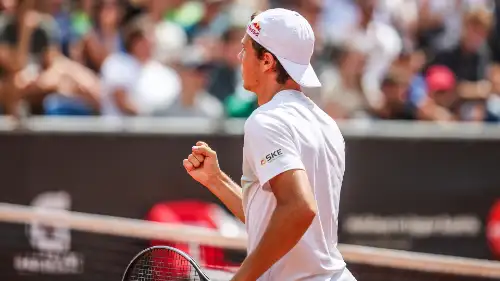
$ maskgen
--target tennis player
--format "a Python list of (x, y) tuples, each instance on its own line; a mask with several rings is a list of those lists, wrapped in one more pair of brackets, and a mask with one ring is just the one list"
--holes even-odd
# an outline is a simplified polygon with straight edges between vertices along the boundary
[(244, 87), (257, 95), (259, 106), (247, 120), (244, 128), (243, 173), (241, 180), (241, 188), (219, 169), (216, 152), (207, 144), (199, 141), (192, 149), (192, 153), (183, 162), (184, 167), (193, 178), (205, 186), (223, 202), (246, 226), (248, 234), (248, 255), (233, 279), (237, 281), (331, 281), (352, 281), (356, 280), (346, 268), (346, 264), (337, 248), (337, 236), (339, 201), (345, 165), (345, 146), (343, 137), (335, 122), (307, 97), (301, 91), (301, 87), (321, 87), (320, 83), (310, 63), (315, 41), (313, 30), (305, 18), (296, 12), (284, 9), (271, 9), (252, 17), (242, 42), (241, 58)]

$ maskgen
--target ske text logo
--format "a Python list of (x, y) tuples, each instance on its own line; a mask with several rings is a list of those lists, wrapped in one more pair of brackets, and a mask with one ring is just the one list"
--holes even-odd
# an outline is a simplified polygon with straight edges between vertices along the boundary
[(266, 163), (270, 163), (272, 162), (283, 155), (282, 149), (278, 149), (266, 155), (261, 161), (261, 165), (265, 165)]

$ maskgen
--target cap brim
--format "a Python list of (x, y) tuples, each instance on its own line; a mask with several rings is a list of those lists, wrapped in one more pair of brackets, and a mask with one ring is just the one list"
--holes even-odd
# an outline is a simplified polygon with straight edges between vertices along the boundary
[(303, 87), (308, 88), (314, 88), (321, 87), (321, 83), (313, 68), (311, 64), (305, 65), (299, 64), (278, 56), (276, 56), (284, 68), (293, 80)]

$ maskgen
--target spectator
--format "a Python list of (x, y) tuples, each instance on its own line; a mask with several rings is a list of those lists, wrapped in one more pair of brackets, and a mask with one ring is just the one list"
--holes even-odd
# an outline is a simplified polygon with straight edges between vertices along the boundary
[(210, 93), (213, 93), (221, 101), (223, 101), (235, 92), (241, 81), (240, 68), (240, 62), (238, 55), (241, 49), (241, 40), (245, 33), (245, 27), (234, 26), (230, 28), (224, 33), (220, 47), (221, 51), (221, 57), (214, 61), (214, 65), (211, 72), (211, 77), (208, 89)]
[(363, 72), (366, 58), (364, 53), (352, 47), (346, 47), (340, 57), (338, 68), (333, 64), (322, 72), (320, 79), (323, 80), (321, 105), (326, 112), (335, 119), (339, 119), (367, 117), (369, 110), (369, 104), (362, 90), (361, 83), (361, 79)]
[[(490, 52), (487, 44), (487, 40), (492, 24), (492, 14), (484, 9), (467, 12), (464, 16), (464, 20), (461, 40), (459, 45), (450, 50), (437, 53), (435, 57), (431, 62), (431, 65), (440, 64), (445, 65), (451, 69), (456, 75), (460, 82), (466, 81), (475, 83), (483, 81), (487, 78), (487, 71), (490, 59)], [(467, 93), (472, 95), (475, 93)]]
[(492, 16), (494, 20), (492, 25), (491, 32), (489, 38), (489, 48), (491, 51), (492, 58), (492, 62), (497, 65), (500, 65), (500, 6), (498, 2), (498, 1), (494, 4), (494, 8), (492, 11), (493, 15)]
[[(374, 9), (371, 18), (372, 21), (381, 22), (386, 22), (386, 17), (381, 12), (379, 8), (379, 0), (334, 0), (332, 1), (323, 1), (323, 9), (321, 17), (321, 31), (323, 32), (322, 36), (330, 43), (342, 46), (346, 39), (350, 37), (352, 29), (358, 26), (363, 16), (360, 4), (370, 6)], [(289, 0), (281, 0), (285, 2)], [(335, 25), (335, 29), (331, 27)]]
[(416, 31), (419, 20), (418, 18), (419, 12), (419, 0), (381, 0), (380, 9), (387, 18), (387, 22), (394, 26), (395, 29), (401, 34), (403, 38), (412, 42), (415, 40)]
[(93, 22), (94, 6), (96, 5), (95, 0), (80, 0), (75, 3), (75, 6), (71, 14), (71, 21), (72, 31), (76, 38), (81, 38), (85, 35), (91, 30), (93, 26)]
[(384, 102), (381, 108), (378, 112), (378, 117), (388, 120), (418, 120), (418, 110), (410, 100), (408, 95), (410, 82), (409, 75), (404, 70), (398, 69), (392, 69), (383, 80), (381, 87), (382, 92), (384, 96)]
[[(219, 59), (212, 73), (213, 77), (210, 89), (210, 92), (223, 99), (226, 116), (234, 118), (247, 118), (253, 111), (258, 106), (255, 94), (248, 91), (243, 88), (243, 82), (241, 72), (241, 64), (239, 54), (241, 50), (241, 40), (246, 32), (246, 28), (248, 20), (254, 12), (241, 4), (233, 4), (229, 12), (231, 20), (231, 27), (226, 31), (222, 37), (222, 45)], [(224, 89), (224, 95), (219, 95), (217, 89)], [(227, 81), (232, 81), (229, 88)], [(230, 76), (233, 80), (227, 80)], [(221, 65), (220, 61), (224, 62)]]
[(204, 6), (203, 13), (201, 19), (192, 25), (187, 27), (186, 32), (188, 36), (188, 42), (193, 43), (196, 38), (220, 38), (225, 30), (227, 29), (229, 22), (228, 15), (224, 11), (225, 7), (227, 6), (228, 0), (204, 0)]
[(51, 16), (47, 14), (40, 13), (40, 7), (46, 7), (43, 0), (18, 0), (14, 14), (10, 15), (2, 15), (0, 22), (0, 65), (2, 72), (3, 89), (5, 105), (7, 113), (18, 116), (20, 101), (26, 101), (30, 107), (31, 113), (40, 114), (44, 112), (43, 101), (48, 95), (56, 93), (55, 96), (65, 96), (79, 104), (75, 111), (83, 111), (88, 114), (98, 107), (98, 83), (94, 76), (81, 66), (62, 57), (59, 46), (60, 40), (57, 24)]
[(184, 31), (181, 27), (176, 24), (169, 21), (161, 21), (156, 27), (152, 29), (154, 33), (154, 46), (155, 46), (153, 55), (155, 59), (162, 62), (166, 64), (172, 64), (179, 60), (183, 50), (187, 44), (187, 37)]
[(248, 118), (251, 114), (258, 106), (258, 102), (255, 94), (248, 91), (243, 88), (243, 81), (241, 81), (235, 93), (227, 98), (224, 102), (225, 106), (226, 116), (234, 118)]
[[(0, 0), (0, 113), (15, 113), (26, 104), (33, 114), (81, 115), (95, 114), (102, 110), (104, 115), (119, 116), (196, 116), (217, 117), (224, 114), (229, 117), (248, 117), (257, 106), (255, 95), (242, 88), (240, 63), (237, 57), (248, 17), (258, 7), (281, 7), (296, 10), (307, 18), (315, 30), (317, 45), (312, 63), (318, 67), (323, 86), (319, 89), (303, 89), (307, 96), (317, 103), (335, 119), (365, 118), (476, 121), (496, 121), (500, 119), (500, 80), (499, 21), (500, 9), (494, 0), (279, 0), (202, 0)], [(191, 64), (184, 61), (185, 50), (201, 50), (203, 61)], [(219, 102), (208, 101), (215, 109), (197, 104), (203, 96), (215, 97)], [(127, 49), (125, 34), (131, 34), (128, 26), (140, 26), (141, 31), (129, 37)], [(181, 62), (178, 74), (173, 68)], [(102, 89), (96, 74), (101, 74)]]
[(170, 20), (165, 20), (168, 18), (169, 12), (175, 12), (177, 8), (179, 8), (182, 2), (175, 0), (148, 0), (145, 4), (145, 9), (143, 14), (139, 14), (137, 17), (142, 19), (145, 23), (148, 34), (152, 39), (153, 51), (153, 55), (154, 59), (167, 64), (171, 64), (178, 60), (181, 53), (188, 43), (188, 39), (185, 31), (180, 25)]
[(415, 102), (419, 102), (423, 100), (427, 94), (427, 86), (424, 77), (421, 73), (422, 69), (425, 64), (425, 55), (422, 51), (418, 50), (414, 50), (410, 45), (406, 45), (398, 57), (393, 64), (393, 67), (403, 69), (408, 72), (410, 81), (410, 96), (412, 96)]
[(423, 48), (432, 53), (445, 51), (454, 48), (459, 44), (462, 31), (462, 15), (478, 8), (485, 9), (491, 8), (492, 1), (488, 0), (441, 0), (437, 1), (427, 0), (417, 0), (419, 8), (418, 34), (419, 42), (419, 47)]
[(492, 84), (492, 94), (488, 97), (486, 105), (487, 113), (486, 122), (500, 122), (500, 66), (494, 65), (490, 72), (490, 80)]
[(210, 65), (202, 56), (190, 51), (189, 52), (184, 59), (180, 68), (180, 72), (182, 83), (182, 88), (181, 93), (167, 109), (163, 115), (173, 117), (195, 117), (218, 118), (223, 117), (224, 111), (222, 104), (218, 99), (209, 93), (206, 89), (208, 81), (208, 74), (210, 69)]
[[(487, 39), (492, 25), (492, 14), (488, 11), (484, 9), (478, 9), (467, 12), (464, 16), (464, 20), (461, 40), (459, 45), (451, 50), (439, 52), (431, 63), (431, 65), (444, 65), (451, 69), (455, 74), (458, 80), (457, 91), (462, 101), (461, 111), (461, 119), (468, 120), (476, 120), (478, 115), (474, 112), (480, 111), (484, 111), (484, 103), (491, 91), (490, 83), (488, 80), (488, 72), (490, 61), (490, 54), (487, 43)], [(483, 100), (483, 104), (479, 101)]]
[(344, 40), (344, 44), (349, 45), (354, 45), (366, 54), (366, 63), (362, 79), (362, 88), (373, 111), (378, 111), (383, 102), (383, 96), (380, 91), (380, 84), (385, 74), (399, 54), (402, 48), (401, 38), (393, 27), (376, 18), (376, 14), (378, 5), (378, 1), (374, 0), (356, 0), (357, 5), (358, 21), (347, 29), (346, 35), (349, 35)]
[(152, 58), (152, 48), (151, 43), (147, 35), (147, 25), (144, 19), (138, 18), (129, 23), (124, 33), (124, 41), (126, 53), (115, 53), (110, 55), (104, 62), (102, 68), (103, 100), (103, 106), (102, 110), (104, 115), (120, 117), (120, 116), (155, 115), (156, 112), (165, 110), (179, 93), (180, 89), (180, 83), (177, 73), (173, 70), (163, 65)]
[(152, 13), (153, 19), (155, 22), (159, 22), (163, 20), (171, 21), (184, 27), (193, 23), (197, 19), (201, 16), (199, 10), (201, 5), (196, 1), (176, 0), (146, 0), (148, 8), (149, 13)]
[[(255, 94), (246, 90), (243, 86), (243, 82), (241, 73), (240, 60), (239, 55), (234, 57), (238, 59), (233, 62), (239, 64), (233, 73), (235, 80), (235, 88), (233, 93), (224, 99), (224, 105), (226, 116), (233, 118), (245, 118), (249, 117), (254, 110), (258, 107), (257, 99)], [(216, 84), (221, 86), (226, 83), (226, 80), (220, 79)], [(238, 39), (238, 52), (241, 51), (241, 36), (239, 41)], [(221, 79), (223, 77), (217, 76)], [(237, 47), (234, 45), (235, 49)], [(216, 69), (215, 71), (220, 71)]]
[(70, 15), (68, 3), (62, 0), (48, 0), (47, 3), (49, 4), (47, 8), (55, 20), (57, 24), (59, 30), (60, 50), (65, 56), (70, 57), (70, 50), (72, 46), (74, 37), (73, 34), (71, 22), (71, 15)]
[(12, 14), (15, 12), (16, 0), (0, 0), (0, 10), (2, 14)]
[(428, 94), (430, 98), (434, 103), (433, 114), (439, 116), (444, 116), (441, 118), (434, 118), (438, 120), (459, 120), (459, 99), (456, 93), (456, 81), (455, 76), (452, 71), (445, 66), (434, 66), (427, 71), (425, 79), (428, 87)]
[(460, 37), (461, 11), (461, 5), (463, 1), (449, 0), (436, 1), (426, 0), (418, 0), (418, 15), (419, 19), (417, 28), (418, 44), (419, 47), (431, 52), (436, 51), (440, 51), (449, 49), (455, 46), (458, 42)]
[(122, 7), (119, 0), (100, 0), (95, 3), (95, 6), (93, 16), (94, 27), (85, 36), (83, 40), (83, 59), (87, 66), (99, 73), (102, 64), (109, 54), (116, 52), (124, 51), (122, 36), (119, 29), (123, 13)]
[[(423, 67), (425, 63), (425, 55), (423, 51), (419, 50), (413, 50), (412, 45), (407, 45), (393, 65), (396, 69), (402, 69), (408, 73), (410, 82), (408, 92), (408, 102), (412, 108), (416, 109), (418, 119), (430, 121), (449, 121), (454, 118), (453, 114), (445, 107), (441, 106), (434, 101), (432, 94), (433, 89), (429, 88), (428, 82), (421, 73)], [(443, 76), (437, 76), (438, 78)]]

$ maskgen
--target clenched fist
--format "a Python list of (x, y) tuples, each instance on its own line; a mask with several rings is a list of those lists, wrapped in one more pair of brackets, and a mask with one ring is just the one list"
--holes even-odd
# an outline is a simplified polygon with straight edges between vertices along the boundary
[(183, 160), (183, 164), (186, 170), (191, 177), (203, 185), (207, 187), (210, 185), (211, 180), (215, 180), (216, 178), (220, 176), (221, 172), (218, 162), (216, 152), (209, 147), (206, 143), (200, 141), (195, 144), (197, 145), (192, 147), (192, 153), (187, 157), (189, 158)]

